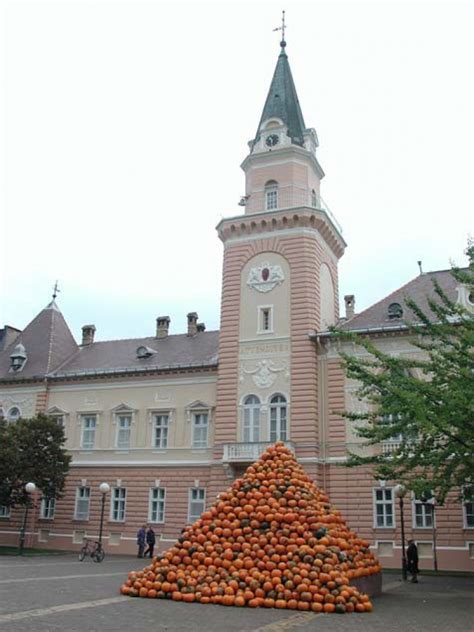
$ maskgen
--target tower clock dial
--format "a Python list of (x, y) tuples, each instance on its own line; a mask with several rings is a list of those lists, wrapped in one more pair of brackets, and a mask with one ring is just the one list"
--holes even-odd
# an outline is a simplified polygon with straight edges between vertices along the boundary
[(267, 135), (265, 142), (268, 147), (272, 147), (276, 146), (279, 142), (279, 138), (277, 134), (272, 134), (268, 136)]

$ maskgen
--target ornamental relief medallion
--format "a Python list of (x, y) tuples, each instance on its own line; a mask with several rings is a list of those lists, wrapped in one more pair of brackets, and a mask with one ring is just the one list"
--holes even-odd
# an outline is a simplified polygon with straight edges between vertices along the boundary
[(282, 284), (284, 280), (284, 274), (281, 266), (277, 265), (272, 266), (266, 261), (260, 265), (250, 269), (247, 280), (247, 286), (263, 293), (266, 293), (272, 290), (278, 285)]
[(260, 360), (255, 363), (254, 368), (250, 369), (245, 368), (242, 363), (240, 367), (240, 382), (243, 382), (245, 375), (251, 375), (255, 385), (260, 388), (270, 388), (276, 380), (279, 373), (283, 373), (286, 380), (289, 380), (289, 371), (286, 363), (284, 363), (280, 366), (276, 365), (272, 360)]

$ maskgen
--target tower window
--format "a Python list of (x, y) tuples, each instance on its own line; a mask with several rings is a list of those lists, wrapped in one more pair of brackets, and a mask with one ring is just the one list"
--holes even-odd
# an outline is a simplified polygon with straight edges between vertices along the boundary
[(313, 189), (311, 192), (311, 204), (313, 208), (318, 208), (318, 197), (316, 191)]
[(271, 180), (266, 183), (265, 188), (265, 204), (266, 210), (273, 210), (278, 208), (278, 182)]
[(258, 333), (269, 333), (273, 331), (273, 313), (272, 306), (260, 306), (258, 312)]
[(260, 399), (254, 395), (248, 395), (243, 402), (243, 440), (245, 443), (254, 442), (259, 442), (260, 438)]

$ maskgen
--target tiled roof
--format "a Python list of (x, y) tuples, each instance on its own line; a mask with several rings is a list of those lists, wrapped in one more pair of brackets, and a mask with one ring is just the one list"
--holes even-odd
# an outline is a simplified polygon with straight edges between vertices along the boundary
[[(449, 298), (455, 302), (457, 298), (456, 288), (459, 284), (452, 275), (450, 270), (445, 270), (424, 273), (418, 276), (373, 305), (346, 321), (341, 326), (342, 330), (352, 331), (372, 329), (391, 328), (398, 328), (404, 325), (404, 321), (415, 321), (415, 314), (406, 306), (406, 297), (413, 299), (426, 315), (434, 317), (428, 305), (427, 297), (434, 297), (434, 291), (433, 280), (435, 279)], [(393, 303), (399, 303), (403, 310), (402, 318), (389, 319), (388, 308)]]
[[(53, 300), (46, 308), (42, 310), (26, 328), (0, 354), (0, 379), (36, 378), (44, 376), (55, 369), (75, 352), (77, 351), (78, 347), (63, 316)], [(24, 346), (27, 356), (27, 360), (22, 370), (17, 372), (10, 372), (11, 361), (9, 356), (20, 342)]]
[[(154, 370), (206, 366), (217, 366), (219, 331), (200, 332), (193, 336), (187, 336), (186, 334), (170, 335), (164, 338), (151, 337), (108, 341), (101, 341), (82, 347), (55, 371), (55, 376), (65, 376), (101, 373), (132, 372), (144, 370)], [(151, 356), (141, 359), (137, 357), (137, 348), (143, 346), (155, 351)]]
[[(172, 335), (160, 339), (152, 337), (95, 342), (89, 345), (78, 346), (54, 300), (43, 310), (34, 319), (0, 355), (0, 380), (9, 380), (63, 377), (136, 372), (168, 369), (217, 366), (219, 331), (199, 332), (193, 336), (181, 335)], [(14, 349), (20, 343), (25, 347), (27, 361), (22, 371), (12, 372), (10, 356)], [(149, 357), (137, 358), (138, 347), (146, 347), (154, 352)]]

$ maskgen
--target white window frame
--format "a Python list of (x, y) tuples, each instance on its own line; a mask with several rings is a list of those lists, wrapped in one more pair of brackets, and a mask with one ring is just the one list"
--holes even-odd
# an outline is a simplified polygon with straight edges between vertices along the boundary
[[(96, 433), (98, 422), (97, 418), (97, 414), (93, 413), (89, 414), (85, 413), (86, 414), (81, 414), (81, 449), (89, 451), (94, 450), (95, 446)], [(84, 441), (86, 433), (92, 433), (92, 442), (86, 442)], [(93, 426), (86, 428), (86, 424), (92, 424), (93, 421)]]
[(63, 414), (53, 414), (49, 415), (55, 422), (63, 428), (64, 431), (65, 427), (65, 415)]
[[(257, 307), (257, 334), (268, 334), (274, 332), (274, 322), (273, 313), (274, 315), (273, 305), (262, 305)], [(268, 328), (264, 328), (266, 324), (268, 324)]]
[[(469, 498), (463, 498), (463, 525), (464, 529), (474, 529), (474, 485), (466, 485), (463, 490), (463, 497), (466, 492), (464, 491), (468, 489), (471, 491), (468, 492)], [(472, 523), (470, 526), (468, 523), (468, 515), (472, 515)], [(467, 510), (467, 505), (471, 505), (471, 510), (469, 513)]]
[(111, 489), (110, 512), (110, 522), (125, 522), (126, 510), (126, 491), (127, 491), (125, 487), (115, 487)]
[[(380, 419), (380, 423), (383, 425), (387, 425), (393, 423), (394, 417), (398, 417), (398, 422), (401, 418), (401, 414), (394, 415), (390, 413), (390, 414), (383, 415)], [(383, 440), (383, 443), (400, 443), (403, 439), (403, 433), (399, 433)]]
[[(422, 502), (419, 498), (418, 500), (413, 493), (412, 500), (412, 521), (413, 529), (427, 529), (431, 530), (436, 527), (436, 516), (434, 508), (434, 503), (431, 499), (427, 502)], [(421, 514), (423, 524), (418, 526), (417, 521), (417, 508), (420, 507), (421, 511), (419, 515)], [(427, 520), (427, 516), (431, 516), (431, 524), (426, 524)], [(430, 507), (430, 510), (427, 508)]]
[[(116, 448), (119, 450), (129, 450), (131, 442), (131, 431), (133, 419), (132, 413), (116, 413), (115, 417), (116, 421)], [(121, 436), (121, 432), (128, 432), (128, 442), (121, 444), (120, 438)], [(122, 420), (128, 420), (128, 428), (122, 427)]]
[[(281, 393), (275, 393), (269, 398), (268, 411), (268, 434), (270, 442), (283, 441), (288, 441), (289, 432), (288, 431), (288, 402), (286, 397)], [(272, 424), (274, 420), (276, 425), (275, 432), (275, 438), (272, 438)], [(282, 435), (282, 421), (284, 421), (285, 427), (284, 438)], [(273, 399), (278, 397), (284, 400), (280, 402), (272, 402)], [(275, 418), (273, 421), (273, 413), (275, 413)]]
[[(16, 405), (10, 407), (7, 413), (7, 417), (6, 418), (9, 423), (14, 423), (18, 421), (22, 417), (22, 413), (20, 407)], [(16, 414), (12, 416), (12, 411), (18, 411), (18, 414)]]
[[(191, 487), (188, 492), (188, 523), (194, 523), (201, 515), (205, 511), (206, 495), (206, 489), (201, 487)], [(191, 514), (191, 505), (194, 503), (202, 503), (202, 510), (197, 514)], [(193, 496), (201, 496), (201, 498), (193, 498)]]
[[(200, 411), (192, 411), (192, 449), (204, 449), (208, 447), (209, 433), (209, 410), (202, 410)], [(197, 440), (197, 433), (202, 432), (205, 434), (205, 440)], [(205, 417), (205, 423), (201, 422)]]
[[(373, 525), (375, 529), (396, 529), (395, 512), (394, 491), (392, 487), (377, 487), (373, 489)], [(383, 510), (382, 514), (383, 520), (383, 525), (378, 524), (378, 516), (377, 507), (381, 506)], [(386, 510), (386, 506), (391, 506), (391, 512), (392, 524), (387, 524), (389, 515), (390, 515)], [(377, 492), (382, 491), (382, 499), (377, 499)], [(386, 492), (390, 492), (391, 499), (386, 499)]]
[[(80, 521), (88, 521), (90, 513), (90, 505), (91, 491), (90, 487), (86, 486), (78, 486), (76, 489), (75, 507), (74, 514), (74, 519)], [(87, 513), (79, 514), (78, 510), (80, 502), (84, 502), (87, 501)]]
[(278, 210), (278, 185), (274, 185), (268, 186), (265, 187), (265, 210), (269, 211), (270, 210)]
[[(169, 411), (156, 411), (152, 413), (153, 417), (153, 448), (159, 450), (166, 450), (168, 447), (170, 420), (171, 416)], [(159, 443), (157, 443), (157, 439), (158, 419), (162, 418), (166, 419), (166, 425), (160, 426), (162, 431), (165, 430), (165, 432), (161, 434)]]
[(11, 516), (10, 507), (9, 507), (5, 505), (0, 505), (0, 519), (9, 519)]
[(40, 510), (40, 518), (43, 520), (53, 520), (55, 516), (56, 498), (42, 497), (41, 501)]
[[(149, 492), (149, 503), (148, 522), (156, 524), (161, 524), (165, 523), (166, 499), (166, 489), (162, 487), (152, 487)], [(155, 503), (156, 507), (154, 508)]]
[[(261, 439), (261, 406), (262, 406), (260, 398), (254, 394), (248, 394), (243, 398), (242, 413), (242, 439), (244, 443), (258, 443)], [(256, 398), (257, 401), (249, 404), (245, 404), (249, 397)]]

